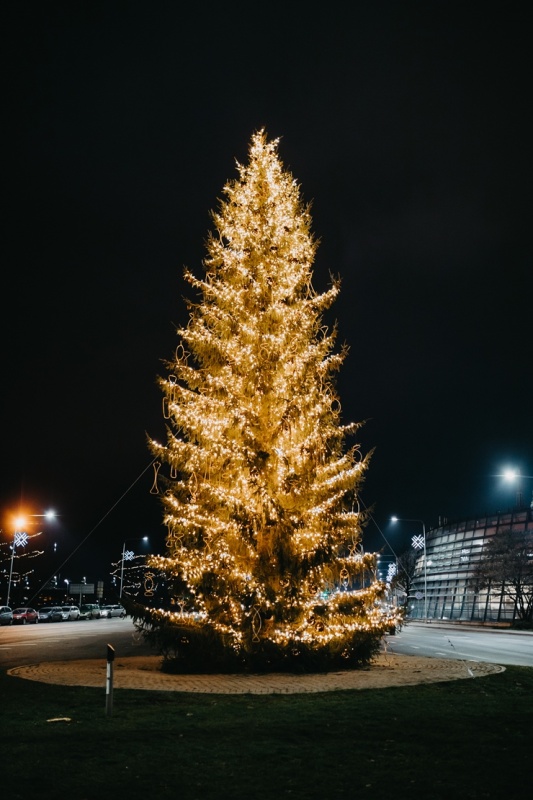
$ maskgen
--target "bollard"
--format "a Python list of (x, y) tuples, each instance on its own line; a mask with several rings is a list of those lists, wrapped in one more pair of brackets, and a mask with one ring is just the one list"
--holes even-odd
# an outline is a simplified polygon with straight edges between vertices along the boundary
[(106, 683), (106, 715), (111, 715), (113, 707), (113, 665), (115, 654), (114, 648), (108, 644), (107, 647), (107, 660)]

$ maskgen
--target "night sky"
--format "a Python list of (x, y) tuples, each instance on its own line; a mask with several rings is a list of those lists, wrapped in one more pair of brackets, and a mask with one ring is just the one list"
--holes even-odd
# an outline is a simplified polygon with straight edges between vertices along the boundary
[[(314, 268), (314, 288), (325, 291), (331, 273), (342, 278), (341, 296), (325, 318), (351, 350), (337, 382), (345, 421), (367, 421), (358, 436), (364, 451), (375, 449), (361, 498), (374, 516), (363, 541), (368, 550), (380, 545), (390, 514), (423, 520), (426, 524), (510, 508), (516, 493), (496, 476), (509, 464), (533, 476), (533, 422), (531, 210), (530, 31), (525, 2), (485, 6), (451, 2), (228, 4), (228, 10), (163, 2), (14, 3), (5, 20), (4, 162), (7, 174), (1, 316), (3, 348), (1, 506), (4, 515), (22, 506), (38, 514), (52, 505), (61, 516), (46, 534), (58, 538), (69, 578), (106, 576), (125, 539), (148, 535), (159, 553), (165, 538), (160, 505), (153, 494), (147, 435), (163, 439), (162, 398), (155, 379), (178, 344), (174, 326), (186, 323), (184, 266), (201, 276), (207, 234), (225, 182), (236, 177), (235, 161), (246, 162), (251, 134), (263, 126), (270, 138), (280, 138), (279, 155), (311, 206), (314, 235), (321, 241)], [(418, 529), (403, 525), (394, 546)], [(524, 494), (530, 496), (533, 480), (524, 480)], [(11, 534), (4, 518), (3, 539)]]

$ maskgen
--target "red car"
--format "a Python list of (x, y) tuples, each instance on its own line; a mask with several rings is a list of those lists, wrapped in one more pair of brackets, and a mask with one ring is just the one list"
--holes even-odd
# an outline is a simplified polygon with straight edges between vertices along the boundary
[(25, 624), (32, 623), (36, 624), (39, 618), (38, 613), (35, 609), (27, 607), (21, 607), (13, 610), (13, 624)]

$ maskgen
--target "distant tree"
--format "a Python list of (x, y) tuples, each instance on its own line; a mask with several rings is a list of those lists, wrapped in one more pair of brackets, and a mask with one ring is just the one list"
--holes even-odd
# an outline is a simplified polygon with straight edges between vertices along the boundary
[(405, 609), (407, 608), (412, 591), (415, 569), (418, 557), (418, 553), (414, 549), (410, 548), (409, 550), (398, 556), (396, 564), (396, 571), (391, 582), (391, 590), (398, 596), (399, 605)]
[(530, 625), (533, 621), (533, 531), (514, 531), (507, 529), (497, 533), (487, 542), (480, 561), (471, 580), (478, 591), (486, 587), (497, 589), (514, 602), (516, 614), (516, 618), (522, 622)]

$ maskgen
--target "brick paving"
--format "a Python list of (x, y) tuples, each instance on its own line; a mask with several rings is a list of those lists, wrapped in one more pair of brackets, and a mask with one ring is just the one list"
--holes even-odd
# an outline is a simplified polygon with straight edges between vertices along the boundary
[[(287, 694), (369, 689), (477, 678), (505, 671), (503, 666), (481, 662), (412, 656), (381, 653), (368, 668), (322, 674), (299, 675), (275, 673), (263, 675), (172, 675), (160, 672), (161, 658), (156, 656), (137, 656), (114, 659), (111, 674), (114, 689), (125, 689), (222, 694)], [(13, 668), (7, 671), (10, 676), (59, 685), (106, 687), (108, 667), (105, 659), (47, 662)]]

